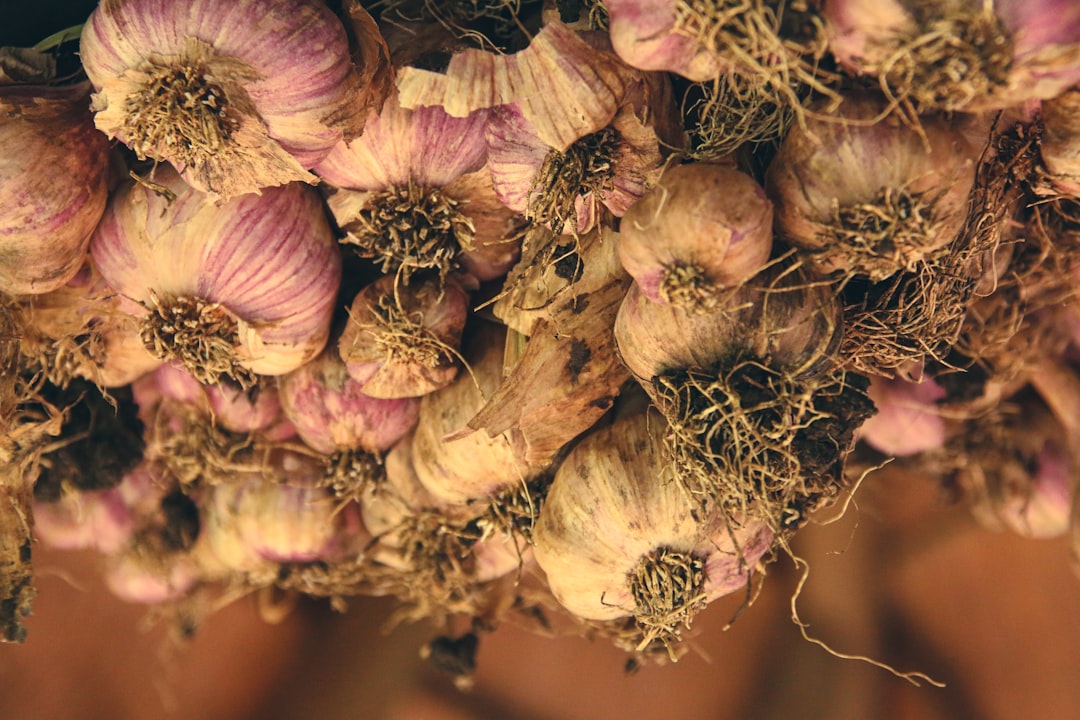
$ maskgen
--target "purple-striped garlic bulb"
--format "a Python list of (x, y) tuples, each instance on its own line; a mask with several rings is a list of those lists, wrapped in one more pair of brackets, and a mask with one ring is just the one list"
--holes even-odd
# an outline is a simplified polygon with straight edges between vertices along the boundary
[(704, 310), (716, 304), (722, 291), (741, 284), (763, 269), (772, 251), (773, 204), (753, 178), (728, 166), (707, 162), (672, 167), (642, 200), (632, 205), (623, 218), (618, 236), (618, 257), (649, 301), (678, 305), (693, 310)]
[(592, 430), (570, 453), (556, 473), (534, 531), (534, 555), (558, 601), (575, 615), (591, 620), (612, 621), (631, 616), (639, 628), (637, 651), (674, 646), (696, 613), (712, 600), (745, 587), (754, 568), (772, 546), (773, 534), (764, 522), (721, 513), (710, 503), (700, 504), (669, 476), (673, 465), (664, 445), (665, 419), (639, 401), (620, 407), (612, 424)]
[(799, 248), (821, 272), (860, 275), (877, 282), (903, 271), (909, 271), (956, 239), (968, 216), (968, 196), (974, 183), (976, 162), (981, 148), (972, 147), (956, 122), (942, 118), (923, 117), (920, 130), (905, 124), (897, 117), (881, 117), (883, 106), (869, 99), (847, 98), (838, 118), (808, 119), (805, 127), (793, 127), (767, 171), (766, 190), (775, 205), (775, 229), (779, 238)]
[(1080, 80), (1080, 6), (1071, 0), (930, 0), (827, 0), (822, 9), (832, 53), (847, 71), (876, 78), (887, 95), (918, 113), (958, 110), (973, 112), (1006, 108), (1033, 99), (1052, 98)]
[(402, 108), (395, 94), (387, 99), (380, 114), (372, 113), (363, 135), (354, 141), (339, 143), (315, 169), (325, 182), (339, 189), (327, 201), (346, 238), (341, 242), (380, 263), (384, 272), (398, 274), (406, 284), (414, 272), (435, 271), (444, 278), (455, 269), (463, 269), (483, 281), (502, 276), (517, 258), (517, 243), (506, 238), (516, 227), (512, 213), (498, 201), (484, 167), (487, 152), (483, 131), (489, 116), (485, 110), (455, 118), (439, 107)]
[[(165, 4), (154, 0), (107, 0), (92, 13), (82, 32), (80, 58), (97, 91), (93, 99), (97, 128), (129, 145), (139, 157), (170, 162), (193, 187), (225, 199), (294, 181), (317, 182), (309, 170), (341, 139), (359, 134), (368, 108), (382, 101), (382, 83), (371, 81), (372, 68), (355, 66), (344, 25), (325, 4), (316, 0), (238, 0), (223, 5), (215, 0), (179, 0)], [(383, 43), (371, 23), (356, 23), (357, 43), (368, 45)], [(349, 12), (362, 11), (354, 2)]]
[(419, 397), (453, 382), (459, 370), (459, 349), (468, 311), (468, 296), (458, 284), (452, 281), (441, 284), (434, 278), (415, 278), (409, 284), (401, 285), (394, 276), (384, 276), (359, 292), (350, 306), (348, 322), (337, 344), (338, 351), (350, 376), (359, 383), (364, 394), (379, 398)]
[(162, 167), (153, 186), (132, 184), (114, 194), (90, 245), (93, 261), (108, 285), (128, 301), (129, 311), (141, 320), (141, 340), (159, 359), (181, 362), (201, 383), (212, 384), (224, 377), (249, 386), (255, 374), (282, 375), (315, 357), (327, 342), (341, 274), (341, 256), (316, 191), (298, 183), (264, 190), (261, 195), (248, 194), (219, 205), (184, 183), (172, 170)]
[(416, 425), (421, 403), (415, 398), (380, 399), (364, 394), (361, 383), (351, 378), (335, 347), (329, 347), (317, 359), (279, 379), (279, 394), (285, 416), (292, 422), (300, 438), (311, 448), (325, 457), (326, 483), (343, 497), (355, 497), (367, 485), (382, 478), (381, 456)]
[(86, 107), (89, 88), (83, 84), (64, 88), (17, 86), (0, 87), (0, 160), (0, 292), (12, 295), (45, 293), (63, 287), (83, 266), (90, 238), (106, 206), (109, 141), (95, 129)]

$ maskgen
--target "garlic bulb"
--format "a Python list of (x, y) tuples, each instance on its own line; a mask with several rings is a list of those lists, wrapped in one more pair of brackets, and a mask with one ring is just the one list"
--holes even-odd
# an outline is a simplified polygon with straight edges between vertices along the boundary
[(349, 319), (337, 345), (339, 353), (351, 377), (359, 383), (364, 394), (380, 398), (416, 397), (429, 393), (451, 382), (458, 372), (458, 351), (468, 312), (468, 297), (456, 283), (450, 282), (441, 285), (433, 279), (417, 279), (401, 287), (394, 276), (384, 276), (358, 293), (349, 309)]
[(724, 302), (706, 313), (651, 301), (637, 282), (631, 286), (622, 303), (615, 321), (614, 332), (620, 355), (632, 374), (645, 385), (659, 375), (683, 368), (706, 368), (743, 354), (766, 358), (772, 364), (789, 368), (800, 374), (812, 375), (831, 365), (833, 353), (843, 334), (839, 308), (830, 288), (815, 281), (812, 275), (789, 265), (776, 264), (771, 266), (750, 281), (724, 296)]
[(121, 554), (110, 556), (105, 575), (106, 585), (113, 594), (124, 601), (149, 605), (156, 605), (179, 600), (195, 588), (201, 579), (200, 567), (189, 553), (174, 553), (156, 554), (133, 548)]
[(416, 424), (420, 403), (414, 398), (380, 399), (365, 394), (360, 383), (351, 378), (334, 348), (329, 348), (315, 360), (279, 379), (279, 392), (283, 410), (304, 442), (318, 452), (329, 455), (342, 450), (362, 450), (369, 453), (380, 453), (390, 448)]
[[(272, 454), (270, 461), (261, 471), (238, 477), (235, 483), (215, 487), (206, 512), (214, 519), (207, 521), (207, 530), (216, 533), (232, 528), (239, 542), (256, 557), (275, 563), (305, 563), (319, 560), (332, 561), (358, 552), (369, 539), (360, 523), (358, 509), (355, 504), (342, 504), (318, 484), (323, 473), (322, 463), (291, 451)], [(222, 542), (222, 557), (230, 557), (228, 533), (211, 543)]]
[(1070, 0), (949, 0), (940, 3), (921, 0), (831, 0), (823, 5), (822, 13), (829, 35), (829, 47), (839, 62), (851, 72), (876, 77), (888, 97), (916, 113), (944, 110), (984, 111), (1004, 108), (1033, 99), (1052, 98), (1080, 80), (1080, 8)]
[(554, 232), (586, 233), (600, 221), (604, 207), (618, 218), (651, 187), (659, 173), (662, 160), (656, 132), (638, 117), (631, 104), (623, 104), (610, 122), (605, 115), (566, 148), (552, 147), (542, 139), (517, 102), (494, 109), (487, 129), (488, 163), (496, 193), (508, 207), (523, 214), (533, 222), (549, 225)]
[(512, 246), (507, 254), (506, 232), (513, 226), (508, 223), (513, 213), (498, 203), (488, 177), (482, 171), (487, 153), (482, 130), (488, 121), (488, 112), (480, 111), (455, 118), (439, 107), (402, 108), (397, 95), (390, 96), (378, 114), (372, 113), (363, 136), (353, 141), (339, 143), (315, 169), (326, 182), (338, 189), (327, 202), (346, 238), (341, 242), (382, 264), (383, 272), (397, 272), (406, 283), (412, 273), (436, 269), (442, 277), (463, 266), (472, 272), (469, 256), (477, 255), (477, 277), (482, 280), (501, 276), (515, 259)]
[(696, 82), (714, 78), (726, 69), (727, 65), (715, 52), (691, 33), (681, 32), (681, 26), (685, 21), (679, 15), (679, 4), (670, 0), (606, 0), (612, 43), (617, 54), (631, 66), (647, 70), (671, 71)]
[(1052, 99), (1045, 100), (1041, 105), (1041, 110), (1044, 128), (1040, 143), (1040, 152), (1050, 183), (1057, 192), (1075, 197), (1080, 197), (1080, 123), (1077, 119), (1080, 102), (1080, 88), (1073, 88)]
[(1028, 392), (1021, 392), (990, 411), (955, 428), (945, 453), (935, 457), (936, 461), (945, 465), (948, 481), (970, 505), (977, 519), (991, 529), (1006, 528), (1025, 537), (1036, 538), (1060, 537), (1068, 531), (1072, 497), (1077, 491), (1077, 461), (1066, 430), (1041, 401)]
[(715, 502), (724, 512), (761, 519), (776, 532), (793, 530), (805, 523), (810, 513), (835, 499), (844, 483), (843, 466), (859, 425), (875, 411), (865, 394), (867, 379), (840, 370), (834, 355), (842, 335), (836, 300), (829, 287), (816, 283), (801, 268), (775, 264), (731, 296), (726, 305), (709, 313), (689, 313), (673, 306), (652, 303), (632, 286), (616, 318), (615, 335), (622, 357), (671, 425), (668, 441), (679, 485), (704, 502)]
[(50, 546), (61, 549), (79, 549), (90, 548), (104, 554), (118, 553), (131, 539), (135, 524), (130, 509), (124, 501), (121, 492), (117, 487), (99, 491), (78, 491), (66, 492), (55, 502), (35, 501), (33, 511), (35, 524), (34, 531), (37, 539)]
[(946, 422), (941, 409), (934, 403), (946, 397), (946, 391), (931, 378), (921, 374), (916, 378), (871, 376), (867, 394), (877, 409), (877, 414), (867, 419), (859, 429), (858, 438), (886, 455), (906, 456), (941, 448), (946, 440)]
[[(356, 68), (351, 57), (345, 27), (323, 3), (312, 0), (238, 0), (225, 6), (214, 0), (184, 0), (163, 4), (153, 0), (107, 0), (92, 13), (83, 28), (80, 55), (87, 74), (97, 90), (93, 102), (98, 129), (130, 146), (139, 157), (170, 162), (192, 186), (225, 199), (294, 181), (316, 182), (308, 171), (344, 137), (358, 134), (368, 107), (381, 101), (380, 84), (361, 81), (369, 68)], [(382, 43), (377, 34), (359, 36), (360, 44)]]
[(241, 196), (219, 206), (186, 184), (170, 169), (161, 167), (156, 182), (165, 189), (166, 197), (140, 183), (116, 192), (90, 244), (93, 261), (110, 287), (129, 300), (130, 313), (141, 319), (142, 342), (161, 359), (181, 362), (200, 382), (211, 384), (224, 377), (249, 385), (253, 374), (282, 375), (313, 359), (326, 344), (341, 273), (341, 257), (317, 194), (299, 183), (265, 190), (262, 194)]
[(632, 615), (641, 629), (639, 652), (656, 643), (669, 644), (677, 641), (695, 614), (710, 601), (744, 587), (756, 565), (769, 550), (774, 536), (763, 523), (720, 514), (710, 506), (704, 511), (667, 474), (672, 465), (664, 446), (665, 421), (656, 413), (647, 411), (641, 405), (620, 409), (611, 425), (596, 429), (572, 450), (557, 472), (534, 531), (534, 554), (560, 604), (582, 618), (605, 621)]
[(772, 249), (773, 208), (763, 189), (750, 177), (732, 168), (716, 164), (698, 163), (670, 168), (646, 197), (632, 206), (622, 220), (618, 237), (619, 256), (623, 265), (649, 300), (702, 309), (716, 304), (719, 291), (742, 283), (764, 268)]
[(912, 271), (917, 264), (956, 239), (968, 215), (968, 196), (974, 182), (975, 165), (980, 149), (971, 147), (954, 122), (930, 117), (921, 120), (921, 132), (902, 123), (896, 116), (869, 123), (883, 112), (877, 102), (849, 98), (843, 105), (842, 118), (808, 119), (805, 127), (792, 128), (769, 167), (765, 187), (776, 208), (776, 231), (783, 239), (806, 251), (806, 256), (824, 273), (836, 272), (866, 276), (877, 283), (900, 271)]
[(53, 383), (64, 386), (75, 376), (86, 378), (100, 387), (117, 388), (128, 384), (162, 364), (162, 360), (151, 354), (144, 346), (140, 338), (138, 321), (123, 311), (121, 299), (108, 287), (93, 266), (87, 263), (64, 287), (50, 292), (21, 298), (20, 303), (25, 327), (20, 342), (20, 351), (26, 358), (36, 360)]
[(40, 294), (65, 286), (82, 267), (90, 238), (105, 208), (107, 190), (108, 140), (94, 128), (86, 108), (88, 87), (83, 84), (66, 88), (0, 87), (0, 145), (4, 146), (0, 166), (0, 292), (11, 294)]

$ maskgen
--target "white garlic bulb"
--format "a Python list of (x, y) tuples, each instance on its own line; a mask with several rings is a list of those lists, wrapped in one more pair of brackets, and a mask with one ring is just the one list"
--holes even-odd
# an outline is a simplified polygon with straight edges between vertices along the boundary
[(643, 632), (642, 648), (655, 639), (666, 643), (677, 641), (695, 613), (710, 601), (745, 586), (755, 565), (771, 547), (773, 535), (765, 524), (722, 515), (692, 499), (679, 484), (664, 475), (672, 463), (662, 445), (666, 424), (660, 415), (636, 401), (636, 407), (623, 406), (611, 425), (594, 431), (570, 453), (556, 475), (534, 531), (534, 553), (557, 600), (571, 612), (588, 620), (614, 620), (632, 615)]

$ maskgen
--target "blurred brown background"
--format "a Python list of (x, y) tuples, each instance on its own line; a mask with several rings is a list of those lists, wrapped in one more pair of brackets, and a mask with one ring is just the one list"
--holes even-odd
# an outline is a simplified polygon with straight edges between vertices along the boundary
[(895, 470), (869, 478), (843, 521), (803, 531), (797, 549), (813, 568), (797, 607), (811, 634), (843, 652), (866, 655), (905, 670), (920, 670), (947, 684), (943, 689), (915, 686), (865, 662), (839, 659), (801, 638), (790, 618), (790, 598), (798, 576), (789, 560), (774, 564), (759, 600), (726, 633), (723, 628), (743, 599), (736, 596), (714, 604), (695, 621), (694, 650), (676, 664), (624, 674), (625, 655), (610, 646), (574, 638), (543, 638), (509, 626), (482, 638), (475, 688), (463, 693), (419, 658), (419, 647), (435, 633), (424, 625), (402, 626), (387, 636), (384, 629), (391, 602), (358, 597), (344, 614), (333, 613), (324, 602), (302, 602), (277, 626), (262, 621), (251, 597), (238, 600), (210, 617), (189, 643), (177, 644), (146, 609), (114, 600), (102, 586), (94, 556), (36, 549), (38, 598), (26, 646), (0, 646), (0, 718), (190, 718), (223, 719), (360, 718), (376, 720), (647, 720), (804, 719), (1048, 720), (1080, 718), (1080, 580), (1072, 572), (1065, 542), (1025, 540), (979, 528), (962, 508), (946, 508), (931, 482)]

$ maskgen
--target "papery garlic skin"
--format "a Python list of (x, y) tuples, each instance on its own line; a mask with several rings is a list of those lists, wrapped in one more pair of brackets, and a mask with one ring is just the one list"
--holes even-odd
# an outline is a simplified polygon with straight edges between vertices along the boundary
[(647, 195), (629, 208), (620, 227), (618, 243), (620, 261), (649, 300), (693, 307), (707, 305), (720, 290), (738, 285), (764, 269), (772, 249), (773, 206), (762, 188), (749, 176), (724, 165), (697, 163), (670, 168)]
[[(237, 0), (224, 4), (215, 0), (179, 0), (165, 4), (152, 0), (104, 0), (87, 21), (82, 33), (80, 54), (88, 76), (98, 90), (93, 100), (98, 128), (132, 146), (141, 155), (171, 162), (190, 183), (202, 190), (226, 198), (293, 181), (316, 182), (308, 171), (341, 140), (355, 110), (350, 106), (362, 92), (342, 24), (323, 3), (310, 0)], [(198, 111), (180, 125), (175, 104), (160, 107), (152, 89), (157, 82), (159, 97), (198, 98)], [(160, 117), (139, 117), (149, 112), (160, 113)], [(183, 82), (191, 86), (185, 96)]]
[(62, 287), (77, 274), (83, 264), (91, 236), (105, 208), (107, 192), (108, 140), (94, 128), (86, 108), (88, 89), (85, 83), (68, 88), (0, 87), (0, 169), (0, 292), (13, 295), (45, 293)]
[(626, 91), (629, 78), (616, 58), (593, 48), (563, 22), (550, 22), (535, 35), (527, 48), (517, 53), (501, 55), (470, 48), (454, 55), (443, 74), (408, 66), (399, 72), (398, 85), (401, 105), (406, 108), (436, 105), (443, 107), (453, 117), (465, 117), (474, 111), (519, 102), (523, 115), (536, 129), (538, 136), (551, 147), (564, 151), (578, 138), (611, 122)]
[[(189, 186), (168, 168), (160, 168), (155, 181), (176, 196), (171, 202), (141, 184), (128, 186), (114, 195), (91, 243), (92, 258), (108, 285), (128, 300), (131, 313), (142, 319), (179, 299), (220, 307), (219, 314), (235, 322), (235, 337), (229, 337), (229, 361), (240, 368), (261, 375), (282, 375), (315, 357), (326, 344), (341, 273), (341, 256), (316, 192), (298, 183), (266, 190), (260, 195), (244, 195), (219, 206)], [(211, 382), (216, 378), (194, 360), (187, 367), (200, 378)], [(169, 346), (168, 351), (183, 357), (190, 348)]]
[(610, 620), (638, 614), (630, 576), (641, 559), (662, 548), (695, 557), (702, 562), (704, 578), (699, 596), (690, 604), (697, 606), (737, 590), (748, 582), (750, 572), (771, 546), (773, 535), (762, 522), (729, 526), (716, 512), (704, 511), (678, 484), (663, 476), (671, 462), (663, 451), (664, 419), (657, 414), (639, 410), (617, 419), (612, 425), (594, 431), (575, 447), (557, 472), (534, 531), (534, 555), (558, 601), (577, 616), (595, 620)]

